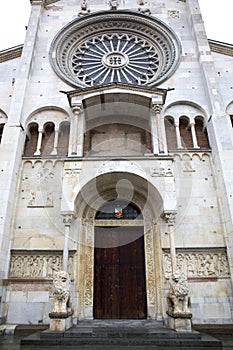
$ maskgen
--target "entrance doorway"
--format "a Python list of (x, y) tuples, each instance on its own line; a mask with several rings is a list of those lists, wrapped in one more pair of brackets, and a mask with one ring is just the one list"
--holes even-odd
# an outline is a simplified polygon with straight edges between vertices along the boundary
[(143, 226), (109, 226), (101, 227), (95, 226), (95, 233), (94, 264), (94, 318), (99, 319), (143, 319), (147, 318), (147, 304), (146, 289), (145, 266), (144, 241)]

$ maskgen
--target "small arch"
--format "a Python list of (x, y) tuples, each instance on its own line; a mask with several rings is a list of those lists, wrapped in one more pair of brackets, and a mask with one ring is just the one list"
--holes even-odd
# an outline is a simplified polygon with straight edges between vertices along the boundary
[(165, 127), (167, 143), (168, 150), (177, 148), (177, 143), (175, 127), (175, 122), (173, 117), (171, 116), (166, 116), (164, 121), (165, 123)]
[(55, 128), (54, 123), (50, 122), (48, 122), (44, 125), (43, 138), (42, 136), (41, 151), (41, 155), (50, 155), (52, 152), (54, 148), (54, 142), (55, 132)]
[(203, 117), (199, 116), (195, 117), (195, 129), (197, 140), (198, 146), (201, 148), (210, 148), (207, 131), (207, 129), (206, 129)]
[(70, 123), (68, 122), (62, 122), (59, 127), (59, 134), (58, 141), (57, 154), (60, 155), (64, 156), (68, 155), (69, 140), (70, 130)]
[(26, 138), (25, 140), (24, 153), (25, 156), (31, 156), (35, 153), (37, 148), (38, 134), (38, 124), (36, 123), (30, 123), (28, 126)]
[(189, 148), (193, 148), (193, 144), (192, 135), (190, 127), (190, 121), (188, 117), (186, 116), (181, 116), (179, 119), (179, 126), (180, 134), (181, 138), (182, 146), (189, 149)]

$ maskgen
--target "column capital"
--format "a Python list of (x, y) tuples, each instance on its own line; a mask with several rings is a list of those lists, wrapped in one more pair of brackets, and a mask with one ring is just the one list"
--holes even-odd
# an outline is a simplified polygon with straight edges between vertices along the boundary
[(151, 109), (154, 113), (160, 113), (162, 109), (163, 105), (161, 104), (156, 103), (152, 102)]
[(167, 223), (168, 223), (169, 226), (171, 226), (175, 224), (176, 214), (177, 216), (177, 211), (170, 210), (172, 211), (165, 211), (161, 214), (161, 218)]
[(72, 108), (73, 113), (76, 115), (78, 115), (80, 112), (82, 108), (82, 104), (80, 103), (81, 104), (74, 105)]
[(65, 226), (70, 226), (72, 222), (74, 219), (74, 214), (70, 213), (65, 213), (67, 214), (61, 214), (63, 219), (63, 222)]

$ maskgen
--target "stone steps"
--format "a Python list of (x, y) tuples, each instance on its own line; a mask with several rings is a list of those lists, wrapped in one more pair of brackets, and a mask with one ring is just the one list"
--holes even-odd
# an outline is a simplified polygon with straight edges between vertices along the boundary
[(136, 350), (151, 349), (192, 349), (201, 350), (210, 348), (217, 350), (222, 349), (221, 342), (209, 335), (203, 335), (197, 331), (193, 331), (188, 333), (178, 333), (162, 325), (161, 323), (153, 321), (101, 321), (95, 320), (93, 321), (80, 322), (77, 326), (73, 327), (62, 333), (53, 332), (48, 329), (42, 332), (35, 333), (21, 340), (21, 350), (38, 350), (55, 349), (59, 350), (78, 349), (113, 350), (117, 349), (121, 350), (128, 349)]

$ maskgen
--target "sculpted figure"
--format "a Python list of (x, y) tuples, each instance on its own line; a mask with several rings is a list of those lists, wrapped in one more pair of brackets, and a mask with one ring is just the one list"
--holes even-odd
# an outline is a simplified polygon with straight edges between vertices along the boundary
[(189, 291), (187, 279), (183, 272), (177, 272), (172, 275), (172, 279), (171, 279), (169, 291), (167, 296), (168, 308), (168, 313), (174, 314), (177, 313), (189, 313), (188, 305), (189, 297), (188, 298)]
[(90, 9), (88, 7), (87, 0), (82, 0), (81, 5), (81, 9), (79, 13), (77, 14), (80, 16), (84, 16), (90, 13)]
[(139, 6), (138, 11), (144, 14), (150, 15), (151, 13), (151, 12), (146, 1), (142, 0), (139, 0), (138, 3)]
[(54, 308), (53, 311), (55, 313), (66, 313), (71, 310), (70, 309), (70, 279), (68, 273), (64, 271), (58, 271), (54, 273), (53, 286)]
[(110, 10), (117, 10), (118, 5), (119, 5), (117, 0), (110, 0), (109, 2)]

